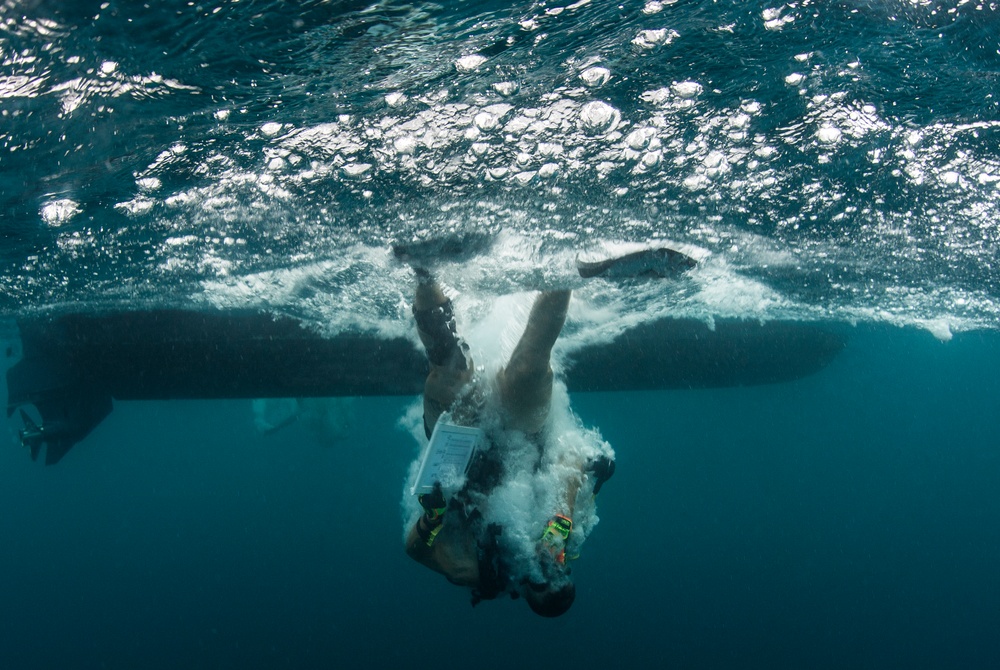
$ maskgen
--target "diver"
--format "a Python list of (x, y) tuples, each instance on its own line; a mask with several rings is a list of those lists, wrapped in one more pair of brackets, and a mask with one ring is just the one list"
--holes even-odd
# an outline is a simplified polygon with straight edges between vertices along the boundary
[[(429, 440), (439, 420), (469, 426), (486, 426), (486, 447), (475, 454), (460, 488), (447, 493), (439, 483), (418, 497), (423, 512), (409, 529), (405, 540), (408, 555), (423, 565), (444, 575), (451, 583), (472, 589), (472, 605), (507, 594), (514, 598), (523, 597), (535, 613), (547, 617), (561, 616), (575, 600), (575, 589), (568, 564), (579, 547), (581, 533), (574, 530), (574, 511), (579, 499), (591, 504), (598, 491), (614, 470), (613, 453), (605, 442), (603, 450), (561, 449), (557, 445), (573, 439), (572, 430), (555, 431), (549, 422), (553, 391), (553, 373), (550, 363), (551, 351), (563, 327), (571, 297), (570, 290), (543, 291), (535, 299), (524, 331), (504, 367), (488, 379), (475, 368), (468, 344), (458, 335), (452, 303), (429, 271), (416, 267), (417, 287), (412, 308), (418, 332), (431, 364), (423, 395), (423, 428)], [(526, 530), (506, 528), (490, 510), (503, 488), (523, 490), (532, 486), (545, 490), (535, 497), (521, 516), (539, 519), (537, 527)]]

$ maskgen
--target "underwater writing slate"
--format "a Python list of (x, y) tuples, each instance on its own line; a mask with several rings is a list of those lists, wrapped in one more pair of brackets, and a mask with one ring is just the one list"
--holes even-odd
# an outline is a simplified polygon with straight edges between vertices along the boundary
[(460, 426), (438, 421), (422, 458), (416, 481), (411, 490), (411, 495), (432, 492), (435, 482), (446, 482), (465, 473), (475, 452), (484, 440), (483, 431), (477, 428)]

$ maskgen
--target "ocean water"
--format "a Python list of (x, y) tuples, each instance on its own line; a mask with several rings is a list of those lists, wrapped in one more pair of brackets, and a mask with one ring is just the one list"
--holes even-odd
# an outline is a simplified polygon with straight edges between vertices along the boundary
[[(109, 309), (261, 309), (298, 318), (322, 332), (412, 333), (408, 302), (412, 275), (390, 257), (391, 242), (486, 235), (491, 249), (441, 266), (471, 333), (484, 334), (483, 315), (503, 296), (556, 285), (575, 288), (566, 346), (600, 342), (624, 327), (662, 316), (806, 321), (847, 334), (847, 347), (820, 373), (786, 384), (739, 388), (575, 395), (574, 406), (616, 449), (619, 470), (599, 498), (600, 521), (574, 568), (579, 598), (568, 616), (547, 622), (509, 599), (469, 607), (468, 594), (407, 559), (400, 544), (402, 480), (419, 447), (398, 424), (413, 398), (354, 398), (333, 427), (302, 421), (265, 436), (257, 430), (249, 401), (124, 402), (56, 467), (42, 467), (17, 446), (17, 420), (7, 421), (0, 457), (0, 668), (417, 666), (532, 667), (994, 667), (998, 663), (1000, 511), (998, 204), (1000, 200), (1000, 7), (976, 0), (527, 2), (504, 3), (282, 2), (4, 2), (0, 6), (0, 310), (4, 340), (16, 341), (16, 317)], [(580, 282), (573, 261), (652, 245), (676, 247), (700, 261), (680, 282)]]
[(6, 668), (396, 666), (546, 667), (552, 654), (574, 667), (993, 667), (998, 660), (1000, 525), (1000, 426), (999, 338), (996, 333), (965, 333), (945, 345), (921, 331), (901, 331), (865, 328), (825, 371), (795, 383), (738, 389), (578, 395), (575, 406), (585, 421), (598, 426), (617, 451), (618, 471), (599, 496), (599, 521), (574, 568), (579, 597), (562, 619), (541, 620), (519, 602), (504, 599), (470, 606), (468, 594), (410, 560), (402, 553), (399, 499), (415, 443), (395, 424), (410, 400), (358, 399), (354, 419), (335, 444), (323, 444), (302, 423), (264, 437), (255, 431), (247, 401), (120, 403), (114, 413), (56, 467), (43, 468), (10, 442), (2, 452), (0, 587), (4, 601), (0, 658)]

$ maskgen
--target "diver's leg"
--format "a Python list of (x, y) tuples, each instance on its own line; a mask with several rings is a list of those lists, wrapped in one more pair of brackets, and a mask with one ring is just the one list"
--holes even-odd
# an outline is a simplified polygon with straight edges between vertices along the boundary
[(498, 375), (498, 381), (502, 403), (513, 428), (531, 434), (541, 431), (547, 417), (552, 391), (552, 372), (550, 364), (551, 351), (564, 324), (571, 294), (569, 290), (542, 292), (535, 298), (525, 330), (514, 350), (507, 365)]
[(428, 274), (420, 274), (413, 305), (413, 311), (419, 335), (427, 353), (431, 368), (424, 387), (424, 423), (428, 438), (441, 413), (450, 407), (463, 387), (472, 379), (473, 365), (468, 346), (458, 335), (451, 302), (443, 292), (440, 286)]

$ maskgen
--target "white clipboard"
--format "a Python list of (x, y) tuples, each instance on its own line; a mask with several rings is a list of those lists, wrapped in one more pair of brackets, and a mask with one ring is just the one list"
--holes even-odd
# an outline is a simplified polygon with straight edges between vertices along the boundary
[(432, 491), (435, 483), (440, 483), (455, 479), (465, 474), (477, 449), (485, 442), (484, 432), (477, 428), (454, 425), (439, 420), (436, 424), (426, 449), (422, 457), (415, 484), (411, 489), (411, 495), (427, 493)]

